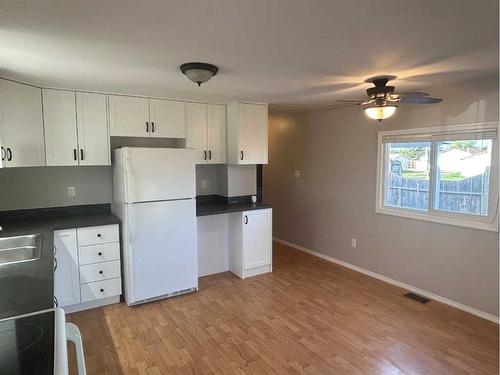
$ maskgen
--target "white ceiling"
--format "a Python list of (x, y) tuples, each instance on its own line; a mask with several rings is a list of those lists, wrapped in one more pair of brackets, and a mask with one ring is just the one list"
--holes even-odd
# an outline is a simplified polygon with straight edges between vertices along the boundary
[[(335, 0), (133, 0), (27, 1), (3, 0), (0, 4), (0, 75), (45, 86), (192, 99), (221, 101), (239, 99), (271, 103), (274, 110), (283, 110), (322, 107), (334, 104), (336, 99), (364, 95), (365, 78), (379, 74), (393, 74), (399, 78), (393, 84), (406, 91), (451, 83), (480, 76), (498, 74), (498, 0)], [(209, 62), (220, 66), (219, 75), (198, 88), (179, 72), (179, 65), (189, 61)]]

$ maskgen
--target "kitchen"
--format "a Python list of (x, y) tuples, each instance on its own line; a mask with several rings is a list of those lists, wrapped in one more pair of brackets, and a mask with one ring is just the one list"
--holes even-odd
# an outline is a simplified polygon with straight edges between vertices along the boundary
[[(2, 256), (0, 291), (2, 328), (12, 324), (12, 315), (26, 325), (44, 315), (55, 316), (56, 334), (52, 338), (57, 348), (66, 348), (58, 342), (65, 326), (64, 313), (71, 313), (125, 301), (129, 306), (198, 291), (198, 277), (229, 271), (241, 279), (272, 271), (272, 251), (271, 206), (257, 199), (257, 164), (267, 164), (267, 104), (234, 102), (229, 105), (43, 88), (1, 78), (0, 89), (3, 119), (1, 130), (3, 171), (13, 171), (9, 183), (18, 186), (25, 167), (30, 175), (66, 168), (62, 173), (78, 174), (80, 169), (105, 168), (104, 174), (112, 174), (112, 204), (67, 205), (63, 207), (29, 208), (2, 211), (0, 215)], [(45, 360), (48, 374), (53, 363), (55, 373), (67, 373), (67, 352), (57, 349), (54, 357), (48, 356), (31, 362), (41, 369)], [(74, 333), (80, 370), (84, 371), (83, 347), (76, 326), (69, 324), (69, 330)], [(79, 187), (67, 186), (68, 199), (80, 193)], [(30, 350), (23, 351), (23, 364), (31, 351), (42, 350), (35, 344)], [(17, 358), (11, 353), (4, 358)]]
[(499, 238), (500, 164), (499, 113), (499, 3), (495, 0), (348, 1), (110, 0), (7, 0), (0, 2), (0, 375), (36, 375), (283, 374), (499, 374)]

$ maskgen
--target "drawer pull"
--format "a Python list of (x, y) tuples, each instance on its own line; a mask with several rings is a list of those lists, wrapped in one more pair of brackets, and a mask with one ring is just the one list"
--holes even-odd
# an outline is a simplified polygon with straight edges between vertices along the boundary
[(103, 274), (103, 273), (102, 269), (100, 272), (99, 270), (99, 274)]
[(102, 256), (102, 252), (98, 252), (98, 255), (101, 256)]
[(104, 288), (103, 290), (101, 287), (100, 292), (104, 292)]
[(96, 235), (98, 236), (96, 237), (99, 237), (100, 239), (101, 235), (100, 233)]

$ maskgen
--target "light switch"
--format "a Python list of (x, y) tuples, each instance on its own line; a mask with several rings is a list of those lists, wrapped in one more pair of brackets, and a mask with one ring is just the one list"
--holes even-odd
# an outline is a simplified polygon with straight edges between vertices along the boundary
[(301, 177), (300, 170), (295, 170), (294, 173), (294, 178), (299, 178)]
[(208, 185), (208, 183), (207, 179), (202, 179), (201, 183), (202, 189), (207, 189)]
[(68, 186), (68, 196), (71, 197), (75, 197), (76, 195), (75, 187), (74, 186), (70, 186), (69, 188)]

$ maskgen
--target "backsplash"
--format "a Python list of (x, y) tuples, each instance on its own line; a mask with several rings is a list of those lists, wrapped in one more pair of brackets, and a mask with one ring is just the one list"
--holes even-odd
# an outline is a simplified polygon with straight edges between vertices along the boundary
[(196, 189), (197, 195), (210, 195), (215, 194), (227, 197), (253, 195), (257, 193), (256, 170), (256, 165), (196, 165)]
[[(8, 168), (0, 169), (0, 211), (22, 209), (54, 207), (91, 204), (111, 203), (112, 199), (112, 171), (110, 166), (100, 166), (98, 167), (43, 167), (21, 168)], [(68, 187), (75, 187), (75, 197), (68, 196)]]

